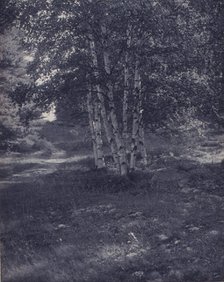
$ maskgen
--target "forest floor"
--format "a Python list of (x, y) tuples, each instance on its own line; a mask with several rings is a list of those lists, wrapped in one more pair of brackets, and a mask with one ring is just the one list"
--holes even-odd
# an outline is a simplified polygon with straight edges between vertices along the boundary
[[(69, 140), (63, 132), (55, 144), (60, 150), (49, 158), (39, 154), (22, 154), (4, 156), (1, 160), (0, 177), (1, 252), (2, 282), (132, 282), (136, 281), (155, 282), (224, 282), (224, 167), (222, 163), (224, 148), (223, 134), (213, 132), (198, 141), (187, 146), (181, 142), (176, 143), (160, 136), (150, 135), (148, 147), (152, 159), (149, 167), (131, 174), (126, 178), (117, 176), (111, 171), (95, 171), (92, 167), (92, 159), (79, 143), (65, 144)], [(63, 150), (69, 147), (70, 152)]]

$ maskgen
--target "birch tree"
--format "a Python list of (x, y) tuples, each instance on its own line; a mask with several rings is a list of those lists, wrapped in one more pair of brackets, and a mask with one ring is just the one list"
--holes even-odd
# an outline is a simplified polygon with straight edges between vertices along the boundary
[(131, 146), (130, 165), (130, 170), (134, 170), (136, 166), (136, 160), (138, 149), (139, 127), (141, 110), (140, 108), (141, 102), (141, 79), (139, 69), (139, 63), (138, 59), (136, 59), (134, 77), (134, 99), (133, 116), (132, 129), (131, 142)]
[(119, 158), (114, 137), (112, 127), (108, 120), (105, 104), (105, 100), (103, 94), (103, 92), (99, 83), (99, 68), (97, 54), (96, 50), (96, 46), (93, 35), (89, 32), (90, 44), (90, 49), (94, 71), (94, 76), (97, 83), (96, 85), (97, 97), (99, 101), (100, 109), (101, 114), (107, 139), (110, 146), (113, 158), (116, 166), (119, 171), (120, 171), (120, 167)]
[(101, 27), (102, 33), (104, 39), (103, 42), (103, 55), (105, 71), (108, 78), (107, 86), (108, 88), (107, 92), (107, 96), (109, 101), (109, 114), (113, 132), (114, 137), (116, 144), (117, 149), (118, 151), (117, 153), (119, 157), (119, 163), (120, 171), (121, 175), (126, 175), (128, 171), (127, 159), (126, 154), (126, 150), (124, 146), (124, 142), (121, 134), (118, 122), (118, 120), (115, 107), (114, 98), (113, 87), (111, 79), (111, 70), (110, 57), (108, 49), (108, 44), (106, 39), (107, 35), (107, 31), (105, 26), (103, 22)]
[(126, 43), (126, 47), (124, 65), (124, 88), (123, 107), (122, 117), (123, 119), (123, 134), (124, 144), (126, 148), (126, 152), (127, 151), (128, 141), (128, 99), (130, 96), (130, 81), (131, 77), (130, 68), (130, 56), (131, 38), (131, 24), (128, 24), (126, 32), (126, 38), (127, 36)]
[(105, 163), (103, 149), (102, 133), (101, 124), (101, 117), (99, 105), (95, 97), (95, 102), (92, 93), (92, 89), (90, 85), (88, 85), (87, 104), (88, 109), (89, 121), (91, 136), (93, 147), (93, 151), (95, 163), (95, 167), (99, 169), (103, 168), (105, 167)]

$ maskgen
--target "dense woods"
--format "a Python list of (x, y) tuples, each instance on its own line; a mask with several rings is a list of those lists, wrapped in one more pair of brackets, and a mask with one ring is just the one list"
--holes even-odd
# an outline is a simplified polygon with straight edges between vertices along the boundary
[[(8, 9), (14, 9), (14, 28), (6, 26), (1, 36), (2, 40), (8, 41), (17, 33), (13, 50), (2, 56), (2, 62), (10, 61), (11, 66), (17, 64), (14, 69), (15, 85), (9, 93), (20, 106), (29, 99), (45, 108), (54, 102), (62, 116), (69, 116), (75, 123), (88, 115), (96, 167), (102, 169), (105, 165), (103, 148), (106, 139), (118, 173), (125, 175), (136, 167), (136, 157), (140, 154), (143, 164), (147, 165), (148, 159), (144, 138), (144, 130), (167, 126), (174, 121), (182, 125), (186, 115), (195, 120), (223, 123), (222, 66), (222, 4), (220, 0), (213, 3), (207, 1), (143, 1), (32, 1), (10, 1)], [(23, 72), (31, 81), (28, 88), (20, 78)], [(20, 65), (26, 58), (29, 62), (28, 66), (17, 66), (18, 55), (24, 59), (19, 59)], [(7, 65), (3, 66), (3, 76), (7, 75)], [(7, 14), (7, 5), (4, 12)]]
[[(14, 50), (9, 51), (4, 44), (2, 48), (7, 49), (7, 54), (2, 56), (2, 61), (17, 65), (13, 70), (15, 87), (9, 92), (16, 102), (21, 104), (30, 100), (45, 108), (53, 102), (57, 105), (59, 112), (70, 113), (74, 121), (88, 115), (96, 167), (101, 168), (105, 166), (103, 149), (105, 136), (118, 172), (125, 175), (129, 170), (135, 170), (137, 154), (141, 156), (142, 161), (146, 166), (148, 160), (144, 138), (145, 127), (152, 129), (167, 126), (175, 120), (182, 124), (186, 115), (193, 119), (223, 123), (222, 66), (222, 3), (218, 1), (214, 3), (207, 1), (78, 1), (17, 1), (10, 3), (9, 9), (14, 9), (15, 27), (11, 28), (7, 26), (1, 36), (3, 43), (16, 35)], [(21, 73), (31, 81), (28, 88), (21, 79)], [(3, 76), (8, 75), (9, 67), (3, 65)], [(30, 61), (28, 66), (18, 66), (18, 61), (21, 65), (23, 60)]]

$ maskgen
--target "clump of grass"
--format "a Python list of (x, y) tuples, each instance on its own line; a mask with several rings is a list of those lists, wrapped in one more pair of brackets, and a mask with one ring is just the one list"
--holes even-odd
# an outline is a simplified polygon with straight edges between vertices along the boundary
[(93, 171), (87, 174), (89, 175), (83, 179), (83, 188), (90, 191), (95, 192), (109, 192), (116, 193), (120, 191), (124, 191), (129, 189), (133, 187), (133, 182), (127, 177), (117, 175), (109, 174), (106, 170), (103, 170), (99, 171)]
[(146, 188), (150, 186), (151, 174), (145, 172), (139, 171), (129, 173), (127, 176), (122, 176), (115, 174), (108, 170), (104, 169), (100, 170), (94, 170), (83, 173), (81, 177), (79, 178), (80, 182), (81, 189), (87, 190), (92, 192), (101, 193), (116, 193), (126, 191), (137, 191), (139, 192)]

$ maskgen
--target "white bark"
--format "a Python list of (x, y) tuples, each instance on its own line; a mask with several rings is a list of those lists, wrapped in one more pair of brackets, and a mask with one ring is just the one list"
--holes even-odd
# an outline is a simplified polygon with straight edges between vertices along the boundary
[[(119, 157), (117, 151), (116, 145), (111, 126), (108, 120), (105, 105), (104, 97), (102, 93), (102, 90), (99, 84), (97, 83), (96, 87), (97, 95), (98, 98), (100, 103), (100, 110), (102, 117), (105, 131), (108, 142), (110, 146), (115, 165), (118, 170), (120, 170)], [(96, 80), (98, 80), (99, 79), (98, 62), (97, 56), (95, 43), (92, 34), (89, 35), (90, 39), (90, 50), (91, 52), (92, 62), (94, 69), (94, 75)]]
[(123, 136), (124, 144), (126, 148), (126, 152), (127, 151), (127, 147), (128, 131), (128, 99), (130, 88), (130, 79), (129, 60), (129, 50), (131, 43), (131, 29), (130, 25), (129, 25), (126, 32), (127, 38), (127, 49), (125, 55), (124, 74), (124, 87), (123, 106)]
[(94, 124), (96, 140), (97, 159), (98, 167), (99, 169), (105, 167), (105, 163), (103, 151), (102, 131), (101, 122), (101, 117), (99, 105), (98, 101), (95, 101), (94, 106)]
[(95, 164), (96, 168), (100, 169), (104, 167), (105, 167), (105, 163), (103, 149), (102, 133), (101, 128), (101, 123), (100, 116), (99, 107), (97, 102), (93, 100), (91, 88), (89, 86), (87, 97), (87, 104), (89, 119), (90, 128), (92, 139)]
[(143, 119), (143, 94), (140, 88), (139, 95), (138, 111), (139, 115), (139, 122), (138, 139), (138, 150), (140, 154), (142, 161), (145, 167), (146, 165), (147, 167), (148, 162), (147, 149), (146, 151), (145, 140), (144, 124)]
[(131, 144), (131, 148), (130, 165), (130, 169), (133, 170), (135, 169), (136, 165), (136, 158), (138, 150), (138, 143), (139, 123), (140, 120), (139, 117), (140, 112), (139, 114), (141, 99), (141, 79), (139, 71), (139, 62), (140, 61), (136, 60), (135, 68), (134, 85), (134, 99), (135, 103), (133, 111), (132, 133)]
[(97, 147), (96, 143), (96, 139), (94, 125), (94, 109), (92, 100), (92, 96), (91, 89), (88, 89), (87, 98), (87, 105), (88, 113), (89, 123), (91, 135), (92, 142), (93, 148), (94, 157), (95, 165), (96, 169), (98, 166)]
[(147, 166), (148, 162), (148, 157), (146, 148), (145, 143), (145, 136), (143, 120), (142, 114), (143, 110), (141, 109), (140, 119), (139, 126), (139, 141), (138, 139), (139, 145), (139, 150), (144, 166)]
[[(111, 69), (110, 62), (109, 53), (107, 49), (107, 45), (104, 41), (104, 49), (103, 54), (105, 71), (109, 79), (109, 80), (107, 84), (108, 88), (108, 93), (107, 93), (109, 101), (109, 111), (112, 128), (118, 151), (119, 160), (120, 168), (120, 174), (122, 175), (126, 175), (128, 171), (126, 152), (123, 141), (122, 137), (119, 131), (119, 127), (117, 117), (115, 110), (114, 96), (112, 83), (110, 79), (111, 73)], [(106, 36), (106, 29), (104, 25), (101, 26), (103, 35)]]

